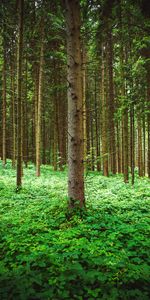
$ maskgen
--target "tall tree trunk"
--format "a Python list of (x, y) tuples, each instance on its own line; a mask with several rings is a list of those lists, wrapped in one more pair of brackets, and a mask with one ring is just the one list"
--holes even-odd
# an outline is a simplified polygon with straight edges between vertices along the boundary
[(126, 108), (124, 112), (123, 119), (123, 143), (124, 149), (123, 147), (124, 159), (124, 182), (127, 183), (129, 179), (128, 176), (128, 109)]
[(85, 165), (86, 167), (87, 153), (87, 130), (86, 126), (87, 122), (87, 118), (86, 103), (86, 51), (84, 46), (82, 46), (82, 89), (83, 97), (82, 95), (83, 99), (83, 127), (84, 143), (84, 159)]
[(23, 12), (24, 0), (19, 0), (19, 27), (18, 48), (17, 67), (17, 75), (18, 80), (17, 85), (17, 189), (21, 188), (22, 182), (22, 64), (23, 44)]
[(47, 147), (46, 142), (46, 122), (44, 114), (45, 111), (43, 106), (43, 110), (42, 123), (42, 164), (44, 164), (45, 166), (46, 162), (46, 145)]
[(103, 166), (103, 172), (104, 176), (109, 176), (108, 165), (108, 135), (107, 128), (108, 130), (107, 123), (107, 116), (108, 118), (107, 109), (106, 91), (106, 86), (105, 79), (106, 81), (105, 67), (105, 53), (104, 45), (102, 45), (102, 77), (101, 94), (102, 111), (101, 118), (101, 123), (102, 131), (101, 129), (102, 137), (102, 148)]
[(66, 132), (65, 134), (66, 129), (65, 122), (66, 116), (65, 103), (63, 98), (63, 94), (61, 92), (59, 99), (60, 97), (60, 99), (58, 107), (58, 132), (59, 134), (58, 139), (59, 157), (59, 167), (60, 171), (63, 171), (65, 162), (65, 156), (66, 149), (65, 151), (66, 145)]
[(24, 93), (24, 99), (22, 107), (23, 105), (23, 160), (25, 164), (26, 169), (27, 168), (28, 162), (28, 115), (27, 98), (27, 83), (28, 77), (27, 60), (27, 56), (26, 59), (25, 72), (25, 76)]
[(91, 156), (90, 158), (91, 162), (91, 170), (94, 171), (95, 169), (95, 155), (94, 140), (94, 131), (93, 116), (93, 109), (91, 101), (90, 100), (90, 105), (91, 109), (90, 114), (90, 125), (91, 139), (90, 138), (91, 142), (90, 152)]
[(15, 91), (14, 74), (15, 76), (14, 71), (14, 63), (13, 58), (12, 56), (11, 69), (11, 105), (12, 121), (12, 155), (11, 153), (12, 161), (12, 168), (15, 168), (16, 162), (16, 130), (15, 113)]
[(134, 126), (134, 106), (135, 105), (131, 104), (130, 111), (130, 165), (131, 169), (132, 181), (132, 185), (134, 185), (134, 180), (135, 176), (134, 172), (135, 164), (135, 142), (134, 129), (135, 131)]
[(91, 117), (90, 112), (90, 99), (89, 94), (88, 90), (89, 92), (89, 86), (87, 81), (87, 86), (86, 101), (86, 130), (87, 142), (87, 146), (86, 144), (87, 148), (86, 151), (87, 155), (86, 164), (86, 170), (89, 170), (90, 168), (90, 163), (91, 165), (90, 158), (90, 141), (91, 143), (90, 134), (90, 115)]
[(99, 108), (98, 104), (97, 93), (96, 78), (96, 73), (95, 75), (95, 81), (94, 96), (95, 112), (95, 132), (96, 148), (96, 159), (97, 171), (100, 171), (101, 170), (100, 159), (100, 146), (99, 131), (98, 115), (98, 108)]
[(57, 92), (55, 93), (54, 102), (54, 131), (53, 146), (53, 163), (54, 171), (58, 170), (57, 169), (58, 153), (58, 145), (59, 139), (58, 141), (59, 136), (58, 129), (58, 105)]
[(148, 132), (148, 147), (147, 162), (147, 171), (149, 179), (150, 177), (150, 112), (147, 117), (147, 124), (148, 130), (147, 128)]
[(145, 176), (146, 168), (146, 134), (145, 121), (145, 117), (143, 114), (143, 176)]
[(147, 154), (147, 172), (149, 179), (150, 177), (150, 64), (149, 62), (147, 69), (147, 106), (148, 110), (147, 119), (147, 141), (148, 139), (147, 143), (148, 145)]
[(85, 203), (84, 190), (84, 159), (83, 124), (83, 112), (82, 89), (82, 81), (81, 58), (81, 52), (80, 29), (80, 12), (79, 1), (69, 0), (65, 0), (66, 15), (67, 35), (67, 44), (68, 66), (68, 187), (69, 207), (72, 208), (76, 205), (83, 207)]
[(114, 91), (113, 72), (113, 51), (112, 36), (111, 29), (109, 29), (108, 38), (108, 59), (109, 77), (109, 132), (110, 148), (111, 170), (113, 174), (116, 174), (116, 148), (115, 133), (114, 114)]
[(5, 37), (4, 40), (4, 52), (3, 63), (2, 80), (2, 111), (2, 155), (3, 165), (5, 168), (6, 162), (6, 50)]
[(121, 138), (120, 127), (120, 123), (122, 122), (118, 121), (117, 122), (117, 169), (118, 173), (121, 173)]
[(139, 176), (143, 176), (143, 154), (142, 139), (142, 126), (141, 117), (142, 116), (138, 115), (138, 121), (137, 119), (138, 127), (138, 170)]
[(41, 39), (40, 57), (39, 72), (38, 89), (38, 97), (37, 110), (37, 114), (36, 129), (36, 176), (39, 177), (40, 175), (41, 156), (41, 152), (40, 154), (41, 148), (41, 122), (42, 104), (42, 98), (43, 80), (43, 75), (44, 57), (44, 28), (42, 22), (41, 23), (42, 28)]

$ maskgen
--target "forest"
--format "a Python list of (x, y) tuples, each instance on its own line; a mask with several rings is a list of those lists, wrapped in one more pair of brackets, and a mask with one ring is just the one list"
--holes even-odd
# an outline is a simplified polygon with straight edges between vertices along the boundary
[(73, 300), (150, 300), (150, 128), (150, 1), (146, 0), (0, 0), (0, 7), (0, 222), (0, 300)]

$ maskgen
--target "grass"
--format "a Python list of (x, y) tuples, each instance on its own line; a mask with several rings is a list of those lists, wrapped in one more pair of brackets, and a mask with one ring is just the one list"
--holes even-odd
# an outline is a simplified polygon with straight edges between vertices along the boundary
[(149, 204), (150, 196), (149, 179), (136, 177), (135, 187), (128, 184), (124, 184), (121, 176), (111, 176), (107, 179), (100, 174), (90, 172), (85, 179), (87, 209), (70, 216), (67, 210), (67, 172), (54, 172), (50, 166), (42, 166), (40, 179), (35, 177), (35, 170), (33, 164), (24, 170), (23, 188), (19, 193), (15, 193), (16, 175), (9, 162), (4, 170), (0, 164), (0, 268), (0, 299), (30, 300), (43, 299), (51, 300), (68, 299), (90, 300), (97, 299), (115, 300), (124, 299), (133, 299), (146, 300), (150, 299), (150, 291), (149, 287), (150, 279), (150, 208)]

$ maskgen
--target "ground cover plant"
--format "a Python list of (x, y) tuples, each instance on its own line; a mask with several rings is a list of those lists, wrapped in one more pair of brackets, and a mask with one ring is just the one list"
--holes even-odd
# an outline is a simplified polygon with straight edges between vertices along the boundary
[(86, 178), (86, 196), (87, 202), (86, 209), (73, 214), (67, 210), (67, 172), (54, 172), (50, 166), (42, 166), (40, 178), (35, 177), (35, 169), (33, 165), (24, 170), (23, 189), (16, 194), (15, 188), (16, 180), (16, 174), (8, 162), (5, 168), (0, 167), (0, 295), (0, 299), (16, 299), (20, 300), (31, 299), (80, 299), (108, 299), (138, 299), (145, 300), (150, 298), (150, 290), (149, 286), (150, 278), (150, 213), (149, 202), (150, 198), (149, 179), (136, 177), (135, 187), (128, 184), (124, 184), (120, 175), (107, 178), (98, 173), (89, 172)]

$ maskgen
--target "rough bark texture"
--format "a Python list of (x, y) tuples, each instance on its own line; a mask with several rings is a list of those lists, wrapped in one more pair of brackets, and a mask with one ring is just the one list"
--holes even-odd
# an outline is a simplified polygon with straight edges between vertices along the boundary
[(23, 10), (24, 0), (19, 0), (19, 33), (18, 48), (17, 67), (18, 82), (17, 83), (17, 186), (18, 190), (21, 186), (22, 182), (22, 63), (23, 43)]
[(79, 206), (82, 207), (84, 206), (84, 166), (83, 161), (84, 157), (83, 130), (83, 112), (82, 89), (82, 81), (81, 58), (81, 52), (80, 29), (80, 12), (79, 1), (69, 0), (65, 0), (66, 19), (67, 31), (67, 44), (68, 66), (68, 185), (69, 207), (74, 207), (79, 200)]

